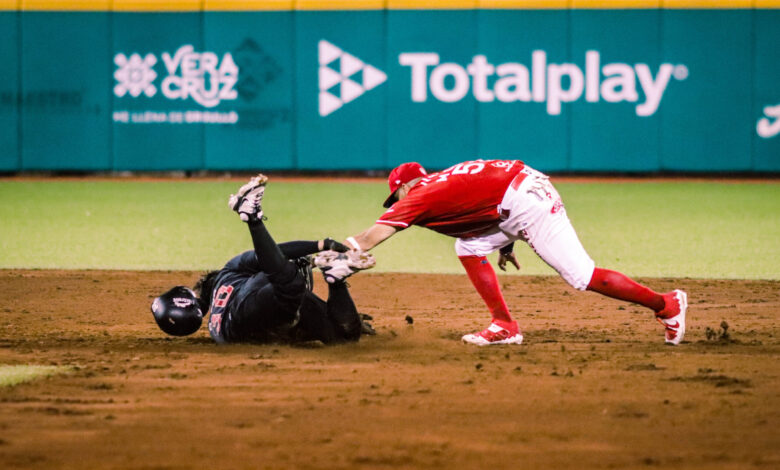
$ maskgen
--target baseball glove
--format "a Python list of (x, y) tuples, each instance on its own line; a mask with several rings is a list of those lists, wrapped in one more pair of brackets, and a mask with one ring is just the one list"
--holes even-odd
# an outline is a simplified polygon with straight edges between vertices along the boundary
[(356, 272), (374, 267), (376, 263), (375, 259), (371, 253), (352, 250), (342, 253), (331, 250), (319, 252), (314, 259), (314, 265), (318, 267), (323, 273), (325, 280), (329, 283), (343, 281)]

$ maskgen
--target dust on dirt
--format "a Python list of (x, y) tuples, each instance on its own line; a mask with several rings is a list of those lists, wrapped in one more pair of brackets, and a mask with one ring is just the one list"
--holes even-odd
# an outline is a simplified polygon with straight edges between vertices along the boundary
[[(485, 327), (489, 317), (465, 275), (361, 274), (350, 280), (358, 309), (373, 316), (378, 335), (364, 338), (357, 344), (328, 347), (294, 347), (282, 345), (214, 345), (204, 328), (189, 338), (168, 338), (155, 326), (148, 308), (153, 297), (173, 285), (194, 283), (197, 272), (52, 271), (0, 270), (0, 364), (49, 364), (71, 367), (68, 373), (0, 390), (0, 467), (32, 469), (151, 469), (220, 468), (275, 469), (432, 468), (780, 468), (778, 418), (780, 413), (777, 316), (780, 309), (780, 281), (745, 281), (644, 279), (655, 290), (686, 289), (689, 293), (689, 329), (684, 343), (677, 347), (664, 346), (662, 329), (642, 307), (573, 290), (557, 277), (501, 277), (506, 297), (526, 336), (524, 345), (481, 348), (460, 344), (460, 335)], [(316, 290), (324, 296), (322, 281)]]

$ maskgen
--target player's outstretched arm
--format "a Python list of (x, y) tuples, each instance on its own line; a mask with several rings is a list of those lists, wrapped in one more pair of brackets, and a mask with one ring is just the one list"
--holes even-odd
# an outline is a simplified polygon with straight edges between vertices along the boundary
[(331, 238), (327, 238), (314, 241), (291, 241), (278, 244), (280, 249), (287, 259), (293, 259), (313, 254), (325, 250), (331, 250), (339, 252), (345, 252), (350, 251), (348, 247)]
[(347, 240), (346, 245), (360, 251), (368, 251), (393, 235), (397, 232), (397, 228), (384, 224), (374, 224), (373, 226), (361, 233), (353, 237), (349, 237)]

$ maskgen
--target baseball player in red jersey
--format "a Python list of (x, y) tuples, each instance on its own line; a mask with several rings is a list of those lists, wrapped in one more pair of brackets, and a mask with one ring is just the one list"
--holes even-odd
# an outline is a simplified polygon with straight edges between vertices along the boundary
[(390, 194), (384, 204), (387, 210), (371, 227), (346, 241), (356, 250), (362, 251), (371, 249), (397, 232), (415, 224), (456, 238), (455, 249), (472, 283), (487, 305), (492, 317), (491, 325), (482, 331), (463, 336), (463, 341), (477, 345), (520, 344), (523, 338), (517, 323), (511, 316), (499, 286), (495, 272), (485, 256), (499, 249), (499, 267), (503, 270), (508, 262), (520, 268), (512, 250), (514, 241), (526, 241), (542, 259), (559, 273), (567, 283), (579, 290), (591, 290), (610, 297), (643, 305), (654, 311), (656, 318), (665, 328), (665, 341), (676, 346), (684, 336), (688, 294), (679, 289), (662, 295), (618, 272), (598, 268), (582, 246), (567, 216), (562, 200), (547, 176), (517, 160), (475, 160), (461, 163), (429, 175), (420, 164), (413, 162), (401, 164), (391, 172), (388, 179)]

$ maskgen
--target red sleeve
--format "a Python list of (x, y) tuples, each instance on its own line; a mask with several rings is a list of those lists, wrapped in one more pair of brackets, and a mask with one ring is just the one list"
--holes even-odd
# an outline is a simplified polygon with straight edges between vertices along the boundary
[(423, 198), (418, 197), (414, 194), (411, 194), (391, 206), (375, 223), (393, 226), (399, 231), (409, 227), (421, 219), (427, 209), (427, 205)]

